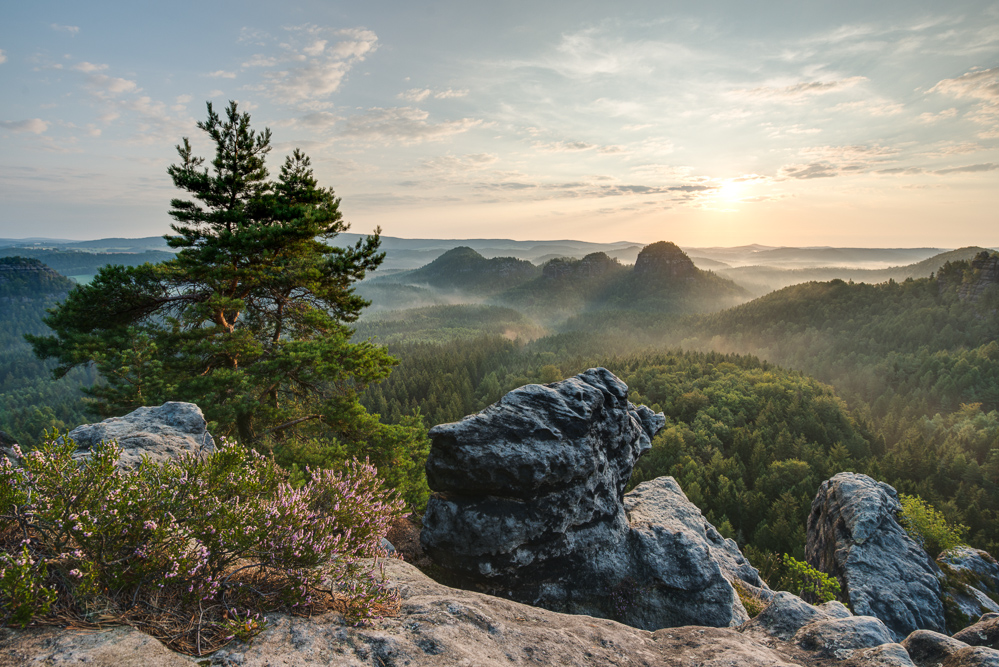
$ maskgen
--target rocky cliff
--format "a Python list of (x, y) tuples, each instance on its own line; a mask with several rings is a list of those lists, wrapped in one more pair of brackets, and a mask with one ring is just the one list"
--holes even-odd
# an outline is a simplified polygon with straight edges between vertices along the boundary
[(428, 484), (437, 493), (428, 504), (422, 536), (423, 548), (454, 584), (554, 610), (616, 618), (637, 627), (650, 629), (694, 623), (713, 626), (737, 625), (748, 618), (729, 579), (737, 578), (764, 591), (765, 586), (731, 540), (724, 540), (687, 499), (671, 477), (645, 483), (626, 496), (623, 492), (634, 465), (664, 423), (664, 417), (627, 401), (627, 386), (606, 369), (591, 369), (573, 378), (548, 385), (529, 385), (510, 392), (497, 403), (459, 422), (435, 427), (430, 433), (433, 442), (427, 465)]

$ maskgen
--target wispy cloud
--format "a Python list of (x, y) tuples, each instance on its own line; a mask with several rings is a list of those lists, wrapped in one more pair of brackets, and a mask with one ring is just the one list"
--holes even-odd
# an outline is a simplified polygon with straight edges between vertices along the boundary
[(0, 121), (0, 127), (14, 132), (25, 133), (40, 134), (44, 132), (48, 129), (49, 123), (37, 118), (15, 121)]
[(280, 68), (262, 72), (264, 83), (258, 88), (274, 101), (285, 104), (300, 105), (311, 102), (322, 102), (338, 90), (350, 70), (377, 49), (377, 35), (373, 32), (362, 28), (337, 30), (309, 24), (286, 29), (288, 39), (281, 44), (282, 53), (274, 57), (255, 55), (243, 67)]
[(975, 173), (999, 170), (999, 164), (993, 163), (984, 163), (980, 164), (976, 164), (936, 170), (934, 173), (943, 175), (957, 173)]
[(7, 58), (6, 54), (4, 50), (0, 49), (0, 64), (6, 63), (7, 59)]
[(73, 65), (71, 69), (87, 73), (91, 73), (108, 69), (108, 64), (96, 64), (85, 61), (82, 61)]
[(278, 64), (278, 58), (266, 56), (262, 54), (254, 54), (250, 59), (242, 63), (242, 68), (267, 67), (272, 67)]
[(958, 110), (955, 108), (951, 108), (937, 113), (927, 112), (923, 113), (918, 116), (918, 121), (925, 123), (932, 123), (955, 118), (958, 114)]
[(419, 103), (429, 98), (440, 99), (447, 99), (467, 97), (469, 90), (455, 90), (450, 88), (443, 90), (434, 91), (429, 88), (413, 88), (398, 94), (398, 98), (413, 103)]
[(999, 67), (969, 72), (957, 78), (942, 80), (927, 92), (937, 92), (960, 98), (970, 98), (991, 101), (999, 101)]
[(808, 164), (791, 164), (783, 166), (779, 169), (777, 175), (778, 179), (784, 179), (807, 180), (811, 179), (835, 177), (839, 174), (839, 170), (837, 166), (827, 162), (815, 162)]
[(221, 70), (221, 69), (206, 74), (204, 75), (213, 78), (220, 78), (233, 79), (236, 77), (236, 73), (231, 71)]
[(62, 32), (66, 32), (73, 36), (74, 36), (80, 32), (80, 28), (77, 26), (57, 24), (58, 23), (52, 23), (49, 27), (53, 30)]
[(738, 89), (733, 92), (738, 96), (753, 99), (795, 102), (816, 96), (838, 92), (855, 86), (869, 80), (866, 76), (854, 76), (848, 78), (830, 81), (821, 81), (801, 82), (784, 86), (762, 86), (750, 89)]
[(348, 117), (343, 122), (342, 136), (352, 138), (379, 142), (411, 144), (442, 140), (457, 134), (463, 133), (481, 124), (481, 120), (466, 118), (458, 120), (435, 123), (428, 121), (429, 113), (421, 109), (410, 107), (398, 107), (396, 108), (373, 108), (363, 113)]

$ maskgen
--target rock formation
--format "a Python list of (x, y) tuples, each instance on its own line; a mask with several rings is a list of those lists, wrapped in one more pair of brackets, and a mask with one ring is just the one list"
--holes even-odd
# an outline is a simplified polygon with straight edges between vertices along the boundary
[(69, 432), (68, 436), (79, 447), (73, 458), (89, 457), (90, 449), (102, 441), (113, 440), (123, 449), (118, 465), (137, 468), (144, 455), (154, 462), (162, 462), (174, 458), (185, 452), (213, 451), (215, 447), (213, 437), (207, 432), (207, 425), (201, 409), (196, 404), (179, 402), (169, 402), (157, 407), (141, 407), (123, 417), (114, 417), (95, 424), (81, 425)]
[(982, 615), (978, 622), (954, 634), (952, 638), (973, 646), (984, 646), (999, 650), (999, 613), (992, 612)]
[(960, 298), (975, 301), (979, 299), (990, 286), (999, 284), (999, 253), (982, 251), (971, 260), (972, 280), (964, 283), (958, 288), (958, 294)]
[(262, 667), (285, 665), (300, 667), (358, 667), (362, 665), (433, 667), (530, 665), (536, 667), (670, 667), (738, 665), (742, 667), (819, 667), (836, 664), (845, 667), (955, 667), (999, 664), (999, 651), (920, 630), (900, 645), (891, 641), (882, 623), (870, 617), (838, 617), (784, 592), (777, 595), (771, 605), (754, 620), (737, 629), (687, 626), (649, 632), (608, 620), (561, 614), (474, 592), (452, 589), (437, 583), (401, 560), (384, 560), (386, 576), (401, 596), (398, 614), (360, 627), (349, 625), (335, 612), (308, 617), (269, 614), (267, 629), (248, 644), (236, 641), (211, 655), (190, 658), (172, 652), (139, 630), (125, 627), (68, 631), (59, 627), (0, 630), (0, 667), (20, 667), (24, 665), (85, 664), (94, 667)]
[(937, 568), (920, 546), (913, 541), (899, 524), (896, 517), (901, 508), (895, 489), (863, 474), (841, 473), (822, 484), (813, 502), (808, 521), (806, 559), (813, 567), (837, 577), (854, 613), (875, 616), (883, 621), (898, 642), (915, 630), (924, 629), (945, 632), (944, 610)]
[(427, 553), (446, 574), (449, 582), (554, 610), (616, 618), (637, 627), (651, 629), (692, 623), (715, 626), (737, 625), (748, 618), (729, 580), (735, 578), (766, 591), (765, 586), (731, 540), (724, 540), (685, 497), (670, 477), (643, 484), (625, 497), (623, 492), (637, 458), (651, 447), (651, 439), (664, 425), (664, 417), (627, 401), (627, 386), (606, 369), (591, 369), (573, 378), (549, 385), (529, 385), (510, 392), (497, 403), (461, 421), (435, 427), (430, 433), (433, 443), (427, 465), (428, 485), (438, 493), (429, 501), (421, 539)]

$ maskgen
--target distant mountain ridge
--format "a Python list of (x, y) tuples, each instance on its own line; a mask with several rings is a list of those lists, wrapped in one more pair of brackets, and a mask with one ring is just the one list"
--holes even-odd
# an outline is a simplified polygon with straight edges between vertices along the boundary
[(449, 250), (427, 265), (415, 270), (394, 276), (394, 282), (402, 282), (413, 285), (428, 285), (439, 289), (463, 291), (474, 295), (483, 296), (491, 295), (535, 277), (541, 272), (540, 268), (528, 261), (511, 257), (498, 257), (487, 259), (471, 248), (463, 246)]

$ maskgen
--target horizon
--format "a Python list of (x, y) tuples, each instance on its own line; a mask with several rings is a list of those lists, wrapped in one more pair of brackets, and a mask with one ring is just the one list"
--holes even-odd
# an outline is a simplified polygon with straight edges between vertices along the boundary
[[(681, 249), (685, 247), (702, 250), (723, 250), (753, 247), (772, 249), (834, 249), (851, 250), (855, 249), (892, 250), (933, 250), (948, 251), (968, 247), (979, 247), (999, 251), (999, 244), (991, 244), (975, 243), (961, 246), (923, 245), (869, 246), (799, 245), (779, 245), (749, 242), (736, 245), (716, 245), (706, 246), (676, 243), (667, 238), (645, 241), (620, 240), (614, 241), (591, 241), (575, 238), (526, 238), (520, 239), (509, 237), (404, 237), (382, 234), (381, 239), (392, 239), (406, 241), (434, 241), (503, 242), (548, 244), (561, 242), (574, 243), (590, 243), (596, 245), (614, 245), (645, 246), (662, 241), (673, 242)], [(148, 236), (124, 236), (79, 238), (57, 237), (0, 237), (0, 242), (27, 243), (78, 243), (108, 240), (136, 241), (164, 237), (156, 234)], [(349, 230), (346, 234), (359, 234)]]
[(418, 7), (394, 1), (363, 5), (300, 0), (291, 4), (245, 3), (238, 12), (191, 2), (140, 8), (113, 1), (96, 7), (61, 1), (16, 5), (0, 29), (0, 87), (11, 92), (0, 100), (0, 238), (30, 227), (36, 238), (141, 238), (169, 233), (169, 200), (178, 194), (165, 173), (183, 136), (203, 155), (208, 144), (195, 127), (210, 99), (218, 109), (232, 99), (252, 115), (254, 128), (274, 130), (271, 175), (296, 145), (312, 157), (319, 184), (335, 189), (353, 234), (380, 228), (385, 236), (409, 239), (485, 239), (649, 243), (662, 239), (689, 247), (832, 247), (836, 248), (995, 247), (999, 160), (999, 3), (965, 0), (941, 9), (931, 2), (833, 3), (805, 7), (783, 1), (756, 8), (732, 1), (689, 6), (634, 1), (613, 7), (594, 1), (478, 7), (446, 0)]

